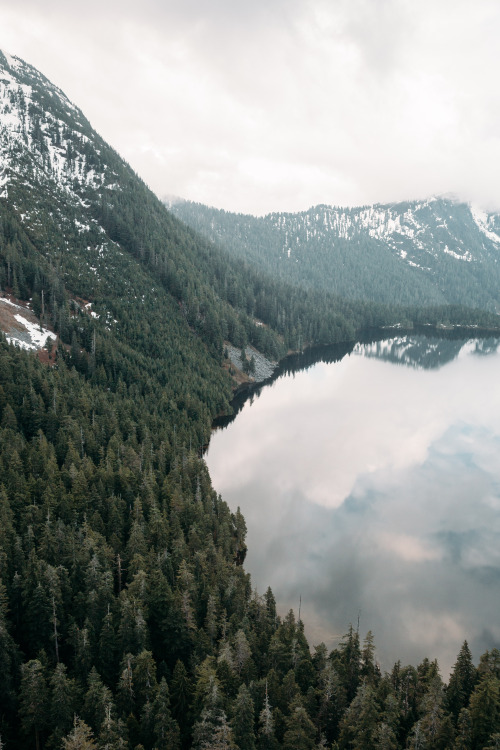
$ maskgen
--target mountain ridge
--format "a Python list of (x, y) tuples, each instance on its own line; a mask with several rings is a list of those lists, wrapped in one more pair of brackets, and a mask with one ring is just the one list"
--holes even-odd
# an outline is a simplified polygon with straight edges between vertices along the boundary
[[(396, 302), (400, 304), (464, 304), (496, 311), (500, 309), (500, 297), (498, 293), (500, 246), (500, 215), (444, 196), (422, 200), (349, 208), (342, 208), (320, 204), (298, 213), (272, 212), (261, 218), (232, 213), (189, 202), (173, 203), (171, 209), (176, 215), (212, 241), (220, 242), (235, 257), (242, 257), (282, 279), (305, 287), (330, 289), (353, 300), (361, 289), (365, 297), (378, 302)], [(384, 274), (391, 280), (384, 284)], [(470, 268), (458, 268), (459, 263)]]

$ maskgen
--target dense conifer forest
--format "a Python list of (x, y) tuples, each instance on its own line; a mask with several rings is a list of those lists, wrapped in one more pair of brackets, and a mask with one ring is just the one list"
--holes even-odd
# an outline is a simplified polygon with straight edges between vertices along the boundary
[[(306, 641), (303, 624), (293, 612), (279, 616), (273, 591), (256, 592), (245, 569), (245, 520), (237, 509), (230, 510), (213, 488), (201, 453), (216, 414), (229, 412), (233, 383), (223, 366), (225, 341), (241, 348), (250, 343), (274, 360), (302, 346), (353, 339), (360, 328), (404, 321), (492, 324), (493, 316), (456, 307), (414, 308), (346, 301), (325, 291), (300, 291), (233, 258), (177, 221), (77, 112), (68, 111), (59, 95), (47, 95), (48, 82), (26, 65), (19, 80), (34, 87), (30, 103), (14, 92), (8, 102), (22, 113), (24, 146), (10, 146), (10, 183), (0, 199), (0, 287), (2, 296), (23, 301), (54, 334), (43, 357), (0, 340), (0, 747), (7, 748), (167, 750), (192, 749), (424, 748), (481, 750), (500, 746), (500, 655), (496, 648), (482, 655), (477, 668), (465, 642), (447, 684), (432, 660), (411, 667), (397, 662), (387, 674), (378, 668), (373, 634), (363, 636), (346, 621), (346, 634), (334, 651)], [(51, 149), (63, 160), (64, 170), (55, 171)], [(99, 173), (98, 187), (89, 182)]]
[(3, 343), (0, 348), (1, 462), (0, 520), (1, 578), (0, 655), (2, 679), (0, 684), (1, 732), (3, 747), (98, 748), (396, 748), (401, 747), (466, 748), (497, 747), (499, 737), (500, 655), (496, 649), (483, 654), (477, 669), (465, 642), (446, 686), (436, 663), (425, 660), (415, 667), (397, 664), (385, 675), (377, 666), (372, 633), (362, 640), (351, 626), (337, 648), (329, 653), (323, 644), (309, 645), (293, 612), (280, 619), (272, 591), (257, 593), (244, 569), (246, 523), (239, 512), (232, 513), (211, 486), (204, 462), (187, 442), (198, 435), (200, 419), (191, 414), (180, 420), (180, 405), (151, 382), (143, 393), (133, 381), (128, 386), (117, 362), (116, 380), (103, 389), (99, 382), (106, 369), (97, 356), (94, 374), (85, 373), (92, 355), (60, 348), (54, 367), (41, 364), (36, 357)]

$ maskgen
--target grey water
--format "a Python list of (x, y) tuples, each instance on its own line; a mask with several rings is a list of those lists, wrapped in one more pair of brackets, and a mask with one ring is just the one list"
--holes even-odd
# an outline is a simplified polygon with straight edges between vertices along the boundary
[(331, 362), (318, 362), (302, 371), (283, 375), (250, 399), (228, 426), (213, 433), (206, 458), (214, 486), (234, 511), (239, 506), (246, 520), (248, 552), (245, 565), (259, 594), (271, 586), (281, 614), (299, 608), (311, 646), (323, 642), (334, 648), (351, 623), (360, 629), (361, 639), (369, 629), (375, 636), (376, 656), (383, 670), (390, 670), (395, 660), (416, 665), (425, 657), (437, 660), (446, 679), (463, 641), (467, 638), (476, 662), (483, 651), (500, 645), (500, 340), (460, 340), (434, 339), (414, 335), (355, 345)]

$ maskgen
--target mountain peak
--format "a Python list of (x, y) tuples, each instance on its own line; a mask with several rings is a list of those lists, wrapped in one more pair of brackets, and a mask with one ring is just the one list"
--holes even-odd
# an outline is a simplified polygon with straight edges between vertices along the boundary
[(0, 186), (3, 197), (11, 190), (41, 186), (55, 194), (64, 191), (66, 201), (71, 196), (76, 204), (80, 203), (87, 188), (101, 188), (105, 182), (116, 183), (116, 175), (106, 175), (99, 154), (104, 145), (82, 113), (59, 88), (54, 85), (37, 70), (20, 59), (1, 51), (0, 56)]

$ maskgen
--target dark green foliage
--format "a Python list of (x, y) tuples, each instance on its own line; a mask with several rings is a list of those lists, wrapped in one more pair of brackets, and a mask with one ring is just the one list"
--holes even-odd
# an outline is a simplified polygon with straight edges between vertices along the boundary
[(348, 633), (340, 644), (338, 648), (331, 656), (334, 666), (339, 674), (341, 683), (345, 692), (345, 699), (347, 703), (351, 702), (355, 695), (359, 686), (361, 669), (361, 653), (359, 639), (359, 633), (350, 625)]
[(376, 701), (376, 697), (372, 687), (365, 681), (360, 685), (354, 698), (351, 702), (341, 722), (339, 744), (339, 748), (348, 748), (353, 746), (362, 750), (370, 750), (375, 742), (376, 727), (379, 710)]
[(49, 742), (50, 746), (56, 748), (60, 746), (62, 738), (70, 732), (72, 727), (75, 713), (78, 713), (80, 708), (79, 701), (79, 692), (76, 680), (67, 676), (67, 670), (64, 664), (60, 663), (56, 665), (50, 680), (51, 696), (49, 714), (50, 727), (53, 729)]
[(470, 650), (466, 640), (459, 653), (447, 687), (445, 701), (447, 709), (454, 717), (457, 720), (461, 710), (467, 707), (469, 702), (470, 697), (477, 679), (477, 671), (473, 664)]
[(176, 721), (172, 718), (170, 710), (170, 701), (168, 687), (165, 678), (162, 678), (152, 707), (152, 714), (154, 725), (154, 732), (155, 746), (160, 750), (177, 750), (180, 746), (180, 736), (179, 727)]
[(233, 717), (232, 722), (234, 739), (236, 744), (240, 750), (255, 750), (255, 734), (254, 730), (255, 712), (254, 704), (249, 691), (245, 684), (241, 685), (233, 707)]
[(21, 729), (24, 736), (33, 740), (37, 750), (41, 747), (43, 734), (49, 723), (49, 692), (45, 675), (45, 670), (40, 660), (36, 659), (23, 664), (21, 672), (22, 676), (19, 695), (19, 714), (21, 722)]
[(282, 746), (284, 750), (312, 750), (315, 745), (316, 730), (306, 710), (299, 699), (294, 699), (290, 705), (290, 713), (286, 721), (286, 728)]
[(472, 746), (473, 750), (482, 750), (494, 734), (500, 732), (500, 679), (491, 671), (485, 671), (482, 675), (471, 696), (470, 701), (470, 715), (472, 726)]

